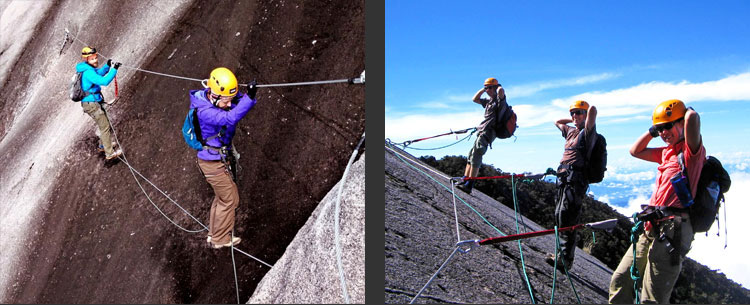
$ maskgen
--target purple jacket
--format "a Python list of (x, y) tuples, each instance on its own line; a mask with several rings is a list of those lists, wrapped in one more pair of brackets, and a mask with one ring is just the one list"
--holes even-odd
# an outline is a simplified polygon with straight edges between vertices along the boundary
[[(211, 139), (206, 142), (206, 145), (217, 147), (225, 146), (229, 146), (235, 133), (237, 123), (241, 120), (256, 103), (257, 100), (250, 99), (247, 95), (240, 93), (238, 95), (239, 99), (238, 103), (232, 103), (230, 109), (226, 110), (213, 106), (207, 97), (207, 95), (210, 89), (204, 89), (200, 90), (190, 90), (191, 108), (196, 108), (197, 114), (202, 135), (204, 139), (217, 135), (223, 126), (227, 126), (224, 136)], [(199, 159), (211, 161), (221, 159), (220, 154), (214, 150), (208, 149), (203, 149), (196, 154)]]

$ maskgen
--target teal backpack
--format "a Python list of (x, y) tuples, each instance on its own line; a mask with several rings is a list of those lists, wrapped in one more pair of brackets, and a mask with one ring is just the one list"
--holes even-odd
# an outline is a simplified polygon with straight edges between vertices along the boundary
[(182, 129), (183, 136), (187, 144), (192, 148), (196, 150), (201, 151), (205, 145), (205, 140), (203, 139), (197, 115), (197, 108), (191, 108), (188, 112), (185, 119)]

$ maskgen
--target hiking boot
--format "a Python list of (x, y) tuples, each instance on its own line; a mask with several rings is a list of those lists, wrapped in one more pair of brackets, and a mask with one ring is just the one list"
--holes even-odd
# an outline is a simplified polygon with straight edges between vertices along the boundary
[[(566, 266), (569, 271), (571, 269), (572, 265), (572, 261), (565, 260), (561, 255), (560, 257), (558, 257), (557, 267), (558, 271), (565, 273), (565, 268)], [(547, 254), (546, 258), (545, 256), (545, 261), (551, 266), (555, 267), (555, 255), (553, 254)]]
[(234, 237), (231, 242), (228, 242), (224, 244), (214, 244), (212, 241), (212, 247), (215, 249), (219, 249), (224, 247), (228, 247), (235, 246), (241, 242), (241, 239), (238, 237)]
[(455, 187), (467, 193), (468, 194), (470, 194), (473, 188), (473, 180), (471, 180), (464, 183), (458, 183), (454, 186), (457, 186)]
[[(101, 153), (105, 152), (104, 146), (101, 144), (99, 144), (97, 148), (98, 152)], [(116, 142), (112, 142), (112, 146), (114, 149), (117, 145)]]
[(115, 150), (112, 154), (106, 156), (106, 160), (111, 160), (116, 158), (122, 155), (122, 150), (118, 148), (119, 149)]

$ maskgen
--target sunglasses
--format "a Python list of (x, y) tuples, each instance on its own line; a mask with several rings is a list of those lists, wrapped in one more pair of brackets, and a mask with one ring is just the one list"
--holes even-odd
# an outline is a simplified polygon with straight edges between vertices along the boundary
[(484, 89), (486, 90), (490, 89), (494, 89), (496, 86), (485, 86)]
[(571, 111), (570, 114), (572, 116), (582, 114), (586, 114), (586, 110), (573, 110), (575, 111)]
[(666, 130), (671, 130), (675, 124), (676, 123), (682, 120), (683, 119), (680, 119), (675, 121), (662, 124), (656, 125), (653, 126), (656, 132), (659, 133)]

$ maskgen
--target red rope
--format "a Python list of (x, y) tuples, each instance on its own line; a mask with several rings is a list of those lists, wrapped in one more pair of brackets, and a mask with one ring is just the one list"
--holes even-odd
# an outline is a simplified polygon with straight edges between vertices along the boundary
[(116, 99), (119, 95), (119, 90), (118, 85), (117, 78), (116, 75), (114, 79), (115, 85), (115, 97)]
[(469, 180), (474, 180), (493, 179), (498, 179), (511, 178), (511, 176), (512, 176), (516, 178), (525, 177), (525, 174), (517, 174), (515, 175), (506, 175), (496, 176), (476, 177), (467, 177), (463, 178), (464, 181)]
[[(553, 229), (545, 230), (511, 235), (495, 237), (484, 239), (478, 242), (480, 245), (491, 244), (522, 239), (534, 237), (543, 235), (552, 234), (556, 231)], [(558, 229), (558, 232), (566, 231), (575, 230), (583, 228), (586, 224), (580, 224), (572, 226)]]

